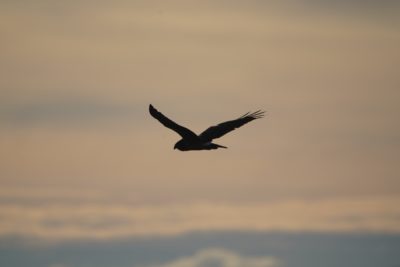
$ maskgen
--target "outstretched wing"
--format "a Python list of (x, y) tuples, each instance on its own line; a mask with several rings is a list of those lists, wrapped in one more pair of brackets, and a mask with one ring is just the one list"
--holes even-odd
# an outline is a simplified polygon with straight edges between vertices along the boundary
[(168, 118), (160, 112), (157, 110), (150, 104), (149, 107), (149, 111), (151, 115), (166, 127), (178, 133), (183, 139), (192, 140), (197, 140), (198, 136), (190, 130), (176, 123)]
[(240, 127), (249, 122), (253, 120), (258, 119), (263, 117), (265, 112), (260, 110), (257, 111), (253, 113), (247, 113), (237, 119), (221, 123), (215, 126), (212, 126), (207, 129), (199, 135), (200, 138), (205, 141), (210, 141), (213, 139), (219, 138), (220, 137), (235, 129)]

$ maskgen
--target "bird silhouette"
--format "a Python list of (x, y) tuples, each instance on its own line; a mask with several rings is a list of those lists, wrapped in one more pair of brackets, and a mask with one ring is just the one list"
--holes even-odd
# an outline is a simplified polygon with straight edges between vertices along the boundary
[(251, 113), (249, 112), (240, 117), (236, 119), (224, 122), (214, 126), (210, 127), (204, 131), (199, 135), (197, 135), (192, 131), (178, 124), (167, 117), (160, 112), (156, 109), (150, 104), (149, 109), (150, 114), (162, 124), (166, 127), (178, 133), (182, 138), (174, 145), (174, 149), (177, 149), (181, 151), (198, 150), (209, 150), (221, 148), (226, 148), (228, 147), (213, 143), (212, 142), (213, 139), (219, 138), (231, 131), (242, 126), (250, 121), (264, 117), (264, 111), (259, 110), (255, 112)]

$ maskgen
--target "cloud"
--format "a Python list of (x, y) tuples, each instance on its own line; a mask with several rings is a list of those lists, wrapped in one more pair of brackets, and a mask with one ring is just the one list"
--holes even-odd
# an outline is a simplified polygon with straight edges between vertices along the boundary
[[(314, 231), (399, 231), (397, 199), (384, 198), (337, 198), (318, 201), (287, 200), (273, 203), (265, 201), (276, 198), (321, 196), (399, 193), (399, 169), (398, 160), (399, 129), (397, 121), (399, 92), (398, 55), (399, 40), (393, 17), (364, 19), (340, 12), (327, 16), (333, 5), (342, 9), (353, 6), (361, 14), (366, 6), (360, 1), (297, 1), (250, 1), (164, 2), (156, 7), (148, 2), (114, 2), (94, 3), (44, 1), (39, 4), (35, 2), (4, 1), (0, 4), (2, 40), (0, 120), (8, 125), (35, 125), (34, 129), (19, 128), (1, 132), (0, 185), (19, 184), (23, 190), (5, 196), (0, 208), (0, 233), (60, 239), (77, 238), (106, 238), (141, 235), (177, 234), (187, 231), (232, 229)], [(171, 149), (178, 135), (159, 126), (147, 113), (147, 104), (151, 101), (180, 123), (194, 129), (202, 129), (248, 109), (264, 108), (272, 112), (268, 119), (223, 140), (233, 149), (217, 154), (176, 154)], [(130, 130), (107, 131), (110, 127), (88, 131), (53, 131), (52, 126), (90, 125), (105, 119), (109, 121), (129, 120)], [(138, 202), (180, 202), (184, 204), (128, 205), (117, 201), (97, 202), (102, 196), (88, 194), (88, 187), (118, 196), (127, 195)], [(33, 184), (39, 188), (47, 185), (68, 186), (87, 195), (73, 203), (67, 201), (76, 193), (30, 192)], [(140, 113), (120, 103), (141, 102)], [(251, 205), (229, 203), (242, 200), (264, 201)], [(366, 1), (377, 5), (388, 5), (389, 1)], [(140, 114), (142, 119), (135, 121), (134, 114)], [(191, 203), (208, 199), (211, 203)], [(252, 146), (244, 146), (254, 139)], [(324, 10), (308, 7), (321, 6)]]
[(65, 97), (57, 96), (55, 97), (46, 97), (39, 101), (24, 101), (2, 100), (0, 110), (0, 124), (9, 125), (27, 126), (34, 125), (57, 125), (55, 126), (88, 123), (92, 124), (99, 121), (128, 119), (132, 120), (138, 112), (138, 109), (133, 105), (120, 104), (82, 97)]
[(91, 202), (95, 201), (98, 202), (105, 198), (107, 194), (94, 190), (85, 190), (84, 192), (66, 188), (50, 189), (44, 186), (27, 191), (25, 187), (21, 187), (3, 186), (0, 190), (0, 203), (28, 204), (32, 205), (47, 203), (74, 203)]
[(215, 248), (211, 248), (199, 251), (192, 256), (184, 257), (178, 259), (168, 263), (152, 265), (146, 265), (146, 267), (273, 267), (280, 266), (279, 261), (272, 257), (249, 257), (237, 254), (234, 252), (223, 249)]
[(228, 230), (249, 231), (290, 231), (299, 232), (303, 231), (320, 232), (381, 232), (400, 233), (400, 211), (398, 197), (373, 197), (337, 198), (314, 200), (289, 200), (278, 202), (268, 202), (248, 204), (222, 203), (196, 203), (176, 204), (136, 205), (101, 202), (77, 203), (54, 203), (22, 204), (8, 203), (0, 204), (0, 236), (36, 237), (45, 240), (101, 239), (124, 238), (138, 236), (160, 236), (176, 235), (193, 231), (224, 231)]

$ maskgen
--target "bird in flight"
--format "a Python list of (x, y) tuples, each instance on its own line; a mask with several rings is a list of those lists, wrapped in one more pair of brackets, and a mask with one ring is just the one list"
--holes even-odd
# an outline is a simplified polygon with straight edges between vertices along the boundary
[(212, 142), (213, 139), (219, 138), (231, 131), (242, 126), (247, 123), (253, 120), (258, 119), (263, 117), (265, 112), (260, 110), (249, 114), (249, 112), (238, 118), (233, 120), (224, 122), (219, 124), (215, 126), (210, 127), (204, 131), (199, 135), (197, 135), (190, 130), (176, 123), (164, 115), (156, 109), (150, 104), (149, 109), (150, 114), (162, 124), (166, 127), (178, 133), (182, 138), (175, 144), (174, 149), (177, 149), (181, 151), (198, 150), (209, 150), (221, 148), (227, 148), (227, 147), (213, 143)]

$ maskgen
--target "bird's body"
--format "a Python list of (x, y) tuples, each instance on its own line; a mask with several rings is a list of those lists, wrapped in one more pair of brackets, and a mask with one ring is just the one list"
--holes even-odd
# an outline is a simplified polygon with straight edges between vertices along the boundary
[(210, 142), (204, 141), (199, 138), (199, 140), (198, 141), (194, 141), (188, 142), (184, 139), (179, 140), (175, 145), (174, 148), (182, 151), (195, 150), (209, 150), (221, 148), (227, 148), (227, 147)]
[(151, 115), (166, 127), (171, 129), (178, 133), (182, 138), (175, 144), (174, 149), (177, 149), (181, 151), (198, 150), (211, 150), (221, 148), (227, 148), (227, 147), (213, 143), (212, 140), (218, 138), (235, 129), (240, 127), (245, 124), (255, 119), (263, 118), (264, 112), (262, 111), (257, 111), (253, 113), (247, 113), (241, 117), (237, 119), (221, 123), (215, 126), (211, 126), (199, 135), (197, 135), (190, 130), (176, 123), (168, 118), (156, 109), (150, 104), (149, 107), (149, 111)]

